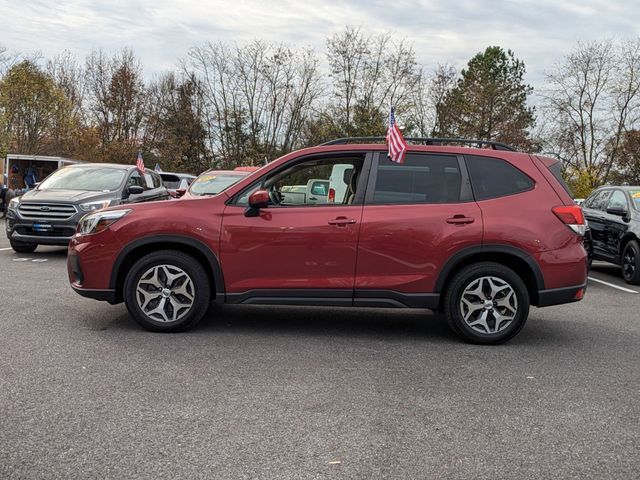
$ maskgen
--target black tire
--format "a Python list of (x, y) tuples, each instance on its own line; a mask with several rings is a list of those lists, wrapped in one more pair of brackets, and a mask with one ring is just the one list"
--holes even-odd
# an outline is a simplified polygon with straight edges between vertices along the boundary
[(37, 248), (38, 244), (21, 242), (10, 239), (10, 244), (13, 250), (18, 253), (33, 253)]
[[(204, 268), (199, 261), (187, 254), (173, 250), (162, 250), (145, 255), (132, 266), (127, 274), (124, 285), (124, 299), (128, 310), (137, 323), (149, 331), (162, 332), (176, 332), (188, 330), (201, 321), (209, 307), (211, 295), (211, 286), (209, 278)], [(182, 275), (172, 282), (165, 273)], [(174, 308), (174, 304), (182, 304), (191, 302), (190, 307)], [(186, 283), (189, 291), (182, 294), (178, 292)], [(147, 294), (139, 293), (138, 285), (143, 289), (148, 289)], [(162, 284), (163, 288), (152, 286), (153, 281)], [(178, 318), (163, 320), (158, 317), (167, 318), (167, 315)], [(144, 302), (147, 295), (156, 299)], [(193, 295), (192, 299), (184, 295)], [(158, 309), (160, 313), (153, 312)], [(189, 286), (187, 280), (191, 281)], [(160, 303), (164, 299), (161, 307)]]
[[(514, 337), (524, 326), (528, 317), (530, 302), (529, 294), (525, 284), (518, 274), (504, 265), (492, 262), (479, 262), (464, 267), (451, 279), (446, 288), (444, 300), (444, 312), (450, 328), (458, 335), (467, 341), (478, 344), (500, 344)], [(483, 294), (481, 298), (470, 292), (466, 292), (465, 299), (473, 301), (475, 309), (462, 305), (462, 297), (465, 290), (474, 287), (481, 292), (493, 284), (502, 289), (493, 297)], [(504, 320), (496, 321), (498, 317), (511, 316), (510, 321)], [(480, 317), (484, 314), (484, 327)], [(497, 328), (497, 332), (490, 332), (492, 328)], [(464, 314), (469, 314), (465, 322)], [(471, 327), (469, 323), (477, 323)], [(488, 281), (489, 276), (494, 280)], [(462, 311), (467, 308), (467, 312)]]
[(623, 278), (628, 284), (640, 285), (640, 246), (637, 240), (630, 240), (624, 247), (622, 255), (622, 272)]

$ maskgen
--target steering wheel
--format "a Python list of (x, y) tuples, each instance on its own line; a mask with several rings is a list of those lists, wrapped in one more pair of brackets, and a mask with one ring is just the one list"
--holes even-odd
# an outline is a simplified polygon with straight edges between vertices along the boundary
[(269, 192), (269, 197), (270, 201), (273, 205), (277, 205), (281, 204), (283, 196), (282, 193), (274, 189), (270, 189)]

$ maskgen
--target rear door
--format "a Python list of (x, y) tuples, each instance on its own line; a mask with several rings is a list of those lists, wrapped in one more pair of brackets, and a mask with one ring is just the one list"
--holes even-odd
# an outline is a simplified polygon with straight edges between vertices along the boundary
[(605, 217), (605, 212), (611, 193), (611, 189), (605, 189), (597, 192), (587, 199), (582, 206), (585, 217), (591, 231), (592, 243), (594, 256), (606, 259), (611, 259), (611, 255), (606, 246)]
[(373, 162), (366, 195), (359, 241), (355, 286), (356, 303), (366, 304), (365, 298), (393, 298), (400, 293), (399, 301), (406, 304), (410, 298), (434, 292), (437, 277), (443, 266), (454, 253), (465, 247), (481, 244), (483, 224), (480, 209), (472, 198), (470, 186), (462, 157), (449, 154), (408, 153), (402, 165), (391, 162), (384, 153), (376, 153)]
[(604, 212), (604, 231), (603, 247), (608, 255), (612, 257), (617, 257), (621, 254), (620, 247), (621, 241), (629, 227), (629, 222), (627, 217), (612, 214), (607, 211), (609, 209), (622, 209), (629, 213), (630, 209), (625, 192), (617, 189), (612, 191), (611, 195), (608, 200), (606, 208)]

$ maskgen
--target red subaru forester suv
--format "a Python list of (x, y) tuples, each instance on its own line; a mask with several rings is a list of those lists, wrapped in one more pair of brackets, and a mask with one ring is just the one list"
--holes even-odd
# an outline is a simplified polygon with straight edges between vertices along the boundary
[(68, 271), (72, 288), (81, 295), (114, 303), (124, 302), (135, 320), (149, 330), (168, 332), (190, 329), (204, 317), (210, 303), (425, 308), (443, 312), (453, 330), (468, 341), (487, 344), (507, 341), (523, 328), (531, 305), (540, 307), (582, 300), (587, 284), (587, 256), (582, 239), (586, 226), (580, 206), (575, 205), (560, 176), (560, 165), (556, 160), (514, 151), (504, 145), (492, 142), (456, 141), (485, 148), (444, 145), (430, 139), (413, 139), (403, 165), (390, 162), (385, 145), (345, 139), (290, 153), (231, 185), (207, 178), (216, 188), (201, 188), (179, 201), (138, 204), (108, 208), (84, 216), (69, 246)]

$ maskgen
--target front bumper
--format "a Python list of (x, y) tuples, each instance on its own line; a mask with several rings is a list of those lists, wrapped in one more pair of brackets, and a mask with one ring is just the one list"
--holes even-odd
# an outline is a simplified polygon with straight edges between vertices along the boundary
[[(71, 238), (75, 233), (77, 225), (80, 220), (87, 212), (79, 212), (66, 220), (28, 219), (22, 218), (16, 210), (11, 209), (7, 211), (6, 222), (6, 234), (8, 239), (20, 242), (47, 245), (67, 246)], [(51, 226), (50, 229), (42, 230), (35, 228), (35, 225), (46, 223)]]
[(112, 303), (117, 303), (121, 302), (113, 286), (109, 284), (112, 270), (115, 260), (122, 247), (121, 243), (114, 235), (110, 228), (99, 233), (85, 236), (79, 234), (72, 237), (68, 247), (67, 264), (68, 275), (71, 286), (75, 292), (82, 296)]
[(74, 291), (80, 295), (84, 297), (94, 299), (94, 300), (105, 301), (111, 304), (115, 304), (119, 302), (117, 302), (115, 290), (109, 289), (102, 290), (100, 289), (85, 289), (78, 287), (72, 283), (71, 285)]

